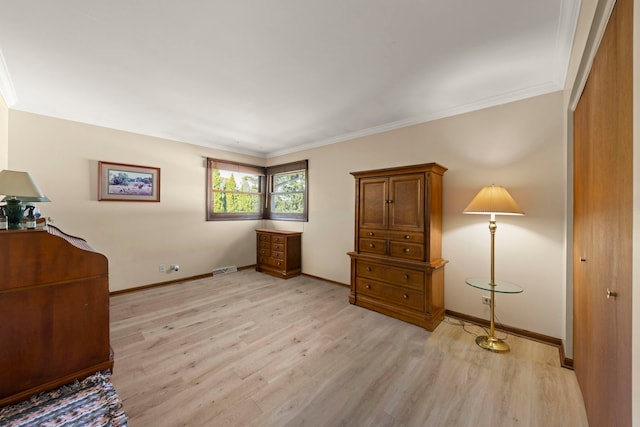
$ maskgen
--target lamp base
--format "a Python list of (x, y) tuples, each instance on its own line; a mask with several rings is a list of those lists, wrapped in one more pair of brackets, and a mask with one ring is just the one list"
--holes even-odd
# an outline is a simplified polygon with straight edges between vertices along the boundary
[(7, 217), (8, 223), (8, 229), (15, 230), (24, 228), (21, 223), (24, 213), (24, 206), (21, 205), (21, 200), (14, 198), (7, 198), (6, 201), (5, 212)]
[(511, 351), (508, 344), (502, 340), (494, 337), (486, 336), (478, 336), (475, 341), (477, 345), (484, 349), (494, 352), (503, 353)]

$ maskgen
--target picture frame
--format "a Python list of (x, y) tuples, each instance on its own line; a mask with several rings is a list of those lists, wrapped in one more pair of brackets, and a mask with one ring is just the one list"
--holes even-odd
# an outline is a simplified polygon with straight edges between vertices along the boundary
[(160, 202), (160, 168), (154, 167), (98, 161), (98, 201), (123, 201), (146, 202)]

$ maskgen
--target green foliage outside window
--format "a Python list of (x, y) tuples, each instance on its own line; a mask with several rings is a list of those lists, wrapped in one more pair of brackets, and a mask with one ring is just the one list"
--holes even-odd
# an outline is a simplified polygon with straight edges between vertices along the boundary
[(305, 209), (305, 199), (304, 199), (306, 183), (305, 170), (295, 171), (273, 175), (273, 190), (271, 196), (271, 208), (272, 212), (283, 213), (303, 213)]
[(261, 197), (260, 190), (260, 176), (241, 173), (236, 173), (225, 171), (218, 169), (212, 169), (212, 183), (213, 201), (212, 208), (214, 213), (259, 213)]
[(296, 221), (308, 221), (307, 160), (267, 167), (263, 167), (238, 163), (216, 159), (207, 159), (208, 179), (207, 186), (208, 220), (223, 220), (274, 219)]

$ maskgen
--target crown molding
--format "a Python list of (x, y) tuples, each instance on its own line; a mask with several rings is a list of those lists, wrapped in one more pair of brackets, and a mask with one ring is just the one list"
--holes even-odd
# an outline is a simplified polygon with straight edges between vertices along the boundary
[(7, 106), (10, 107), (14, 106), (17, 102), (17, 98), (13, 84), (3, 55), (0, 49), (0, 94), (3, 98)]
[(267, 153), (266, 157), (270, 158), (302, 151), (351, 140), (402, 128), (466, 113), (509, 103), (525, 99), (558, 91), (563, 89), (555, 82), (547, 82), (542, 84), (503, 94), (478, 100), (476, 102), (465, 104), (442, 110), (427, 115), (423, 115), (368, 128), (358, 131), (348, 133), (322, 140), (295, 146)]
[(613, 11), (616, 1), (614, 0), (606, 0), (598, 2), (583, 54), (569, 100), (569, 109), (573, 112), (576, 108), (586, 84), (594, 60), (600, 44), (604, 35), (610, 17)]
[(564, 87), (567, 78), (568, 68), (571, 57), (571, 53), (575, 39), (576, 30), (582, 1), (573, 2), (575, 1), (562, 0), (560, 8), (560, 13), (558, 31), (556, 38), (556, 64), (555, 64), (557, 75), (556, 79), (559, 86)]

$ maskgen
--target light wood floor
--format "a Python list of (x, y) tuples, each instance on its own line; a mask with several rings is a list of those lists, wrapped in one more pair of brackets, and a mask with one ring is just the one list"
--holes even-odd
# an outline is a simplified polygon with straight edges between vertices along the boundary
[(511, 353), (494, 354), (475, 345), (473, 334), (481, 334), (483, 329), (468, 324), (465, 329), (449, 318), (433, 332), (348, 304), (348, 288), (303, 276), (283, 281), (248, 269), (239, 272), (111, 297), (111, 339), (115, 354), (114, 383), (132, 427), (143, 426), (483, 426), (587, 426), (583, 403), (574, 373), (560, 367), (556, 348), (509, 335)]

